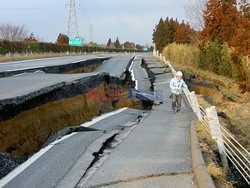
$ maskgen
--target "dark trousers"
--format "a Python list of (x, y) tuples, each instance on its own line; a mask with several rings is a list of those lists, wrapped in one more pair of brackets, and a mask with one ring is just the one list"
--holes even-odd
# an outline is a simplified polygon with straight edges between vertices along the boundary
[(172, 103), (172, 110), (175, 110), (180, 111), (181, 108), (182, 94), (178, 95), (173, 94)]

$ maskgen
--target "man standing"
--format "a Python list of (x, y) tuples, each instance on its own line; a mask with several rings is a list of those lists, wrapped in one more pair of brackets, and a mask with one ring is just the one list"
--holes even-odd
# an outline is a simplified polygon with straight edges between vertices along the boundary
[(178, 71), (176, 75), (177, 76), (173, 78), (170, 83), (171, 94), (172, 104), (172, 112), (176, 112), (178, 114), (182, 114), (180, 113), (182, 97), (182, 92), (183, 88), (187, 88), (187, 86), (182, 78), (183, 76), (182, 72)]

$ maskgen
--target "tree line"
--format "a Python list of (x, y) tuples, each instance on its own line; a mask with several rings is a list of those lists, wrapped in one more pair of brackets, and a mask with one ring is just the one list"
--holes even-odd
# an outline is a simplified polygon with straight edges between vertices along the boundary
[[(179, 53), (185, 51), (186, 54), (191, 53), (193, 54), (193, 65), (205, 70), (211, 71), (217, 74), (222, 75), (241, 81), (250, 81), (250, 64), (249, 60), (250, 50), (250, 7), (247, 0), (196, 0), (190, 6), (185, 8), (192, 21), (192, 26), (196, 28), (197, 30), (192, 29), (188, 23), (178, 23), (177, 20), (167, 18), (166, 20), (160, 19), (159, 23), (156, 26), (153, 33), (153, 40), (157, 50), (163, 52), (165, 47), (169, 49), (165, 51), (171, 59), (171, 54), (168, 52), (174, 53), (174, 49), (179, 48)], [(191, 52), (191, 49), (195, 49), (195, 53)]]
[(144, 48), (147, 48), (149, 52), (150, 51), (153, 51), (153, 46), (145, 45), (143, 45), (137, 44), (133, 42), (127, 41), (122, 44), (120, 43), (119, 38), (118, 36), (114, 42), (113, 42), (111, 38), (109, 38), (109, 39), (106, 46), (109, 48), (122, 49), (132, 49), (136, 50), (143, 51)]
[(118, 48), (111, 48), (104, 45), (99, 45), (95, 43), (91, 43), (86, 45), (80, 46), (69, 46), (69, 38), (66, 34), (60, 33), (59, 34), (55, 43), (49, 42), (45, 42), (36, 36), (32, 33), (29, 34), (28, 30), (25, 25), (14, 25), (10, 23), (5, 24), (0, 24), (0, 55), (5, 55), (8, 53), (53, 53), (70, 52), (74, 52), (78, 53), (85, 52), (89, 53), (98, 51), (103, 52), (127, 52), (142, 51), (142, 48), (130, 48), (129, 46), (125, 46), (128, 48), (121, 48), (118, 38), (116, 44)]
[(153, 32), (153, 41), (156, 45), (156, 49), (162, 52), (165, 46), (172, 43), (176, 42), (178, 44), (188, 44), (196, 42), (197, 38), (197, 33), (194, 29), (193, 30), (189, 24), (190, 23), (185, 23), (183, 20), (180, 24), (177, 19), (169, 18), (167, 17), (164, 21), (162, 17), (159, 22), (156, 26)]
[(209, 0), (206, 4), (206, 8), (204, 11), (204, 28), (199, 34), (199, 39), (206, 41), (215, 41), (221, 44), (226, 43), (230, 46), (234, 48), (236, 53), (240, 53), (246, 56), (250, 54), (250, 48), (249, 50), (250, 42), (250, 8), (249, 3), (245, 0), (239, 0), (241, 1), (233, 0)]

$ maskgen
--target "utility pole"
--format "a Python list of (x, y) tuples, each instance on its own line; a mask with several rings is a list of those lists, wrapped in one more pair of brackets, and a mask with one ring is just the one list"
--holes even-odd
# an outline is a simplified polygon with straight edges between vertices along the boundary
[(93, 26), (92, 22), (90, 22), (89, 31), (89, 41), (90, 43), (94, 42), (93, 35)]
[(66, 5), (69, 6), (69, 10), (68, 23), (68, 32), (67, 30), (68, 37), (78, 38), (79, 37), (79, 33), (78, 24), (77, 20), (76, 7), (80, 6), (80, 4), (78, 4), (77, 5), (76, 0), (70, 0), (69, 4)]

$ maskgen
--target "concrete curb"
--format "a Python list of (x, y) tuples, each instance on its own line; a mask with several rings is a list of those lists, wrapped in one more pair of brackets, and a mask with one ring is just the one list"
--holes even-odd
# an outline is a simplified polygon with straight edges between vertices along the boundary
[(211, 177), (208, 173), (204, 159), (202, 155), (201, 149), (200, 146), (196, 129), (196, 121), (192, 121), (191, 124), (190, 130), (191, 142), (191, 147), (192, 165), (192, 169), (194, 173), (197, 184), (199, 188), (216, 188), (213, 181)]

